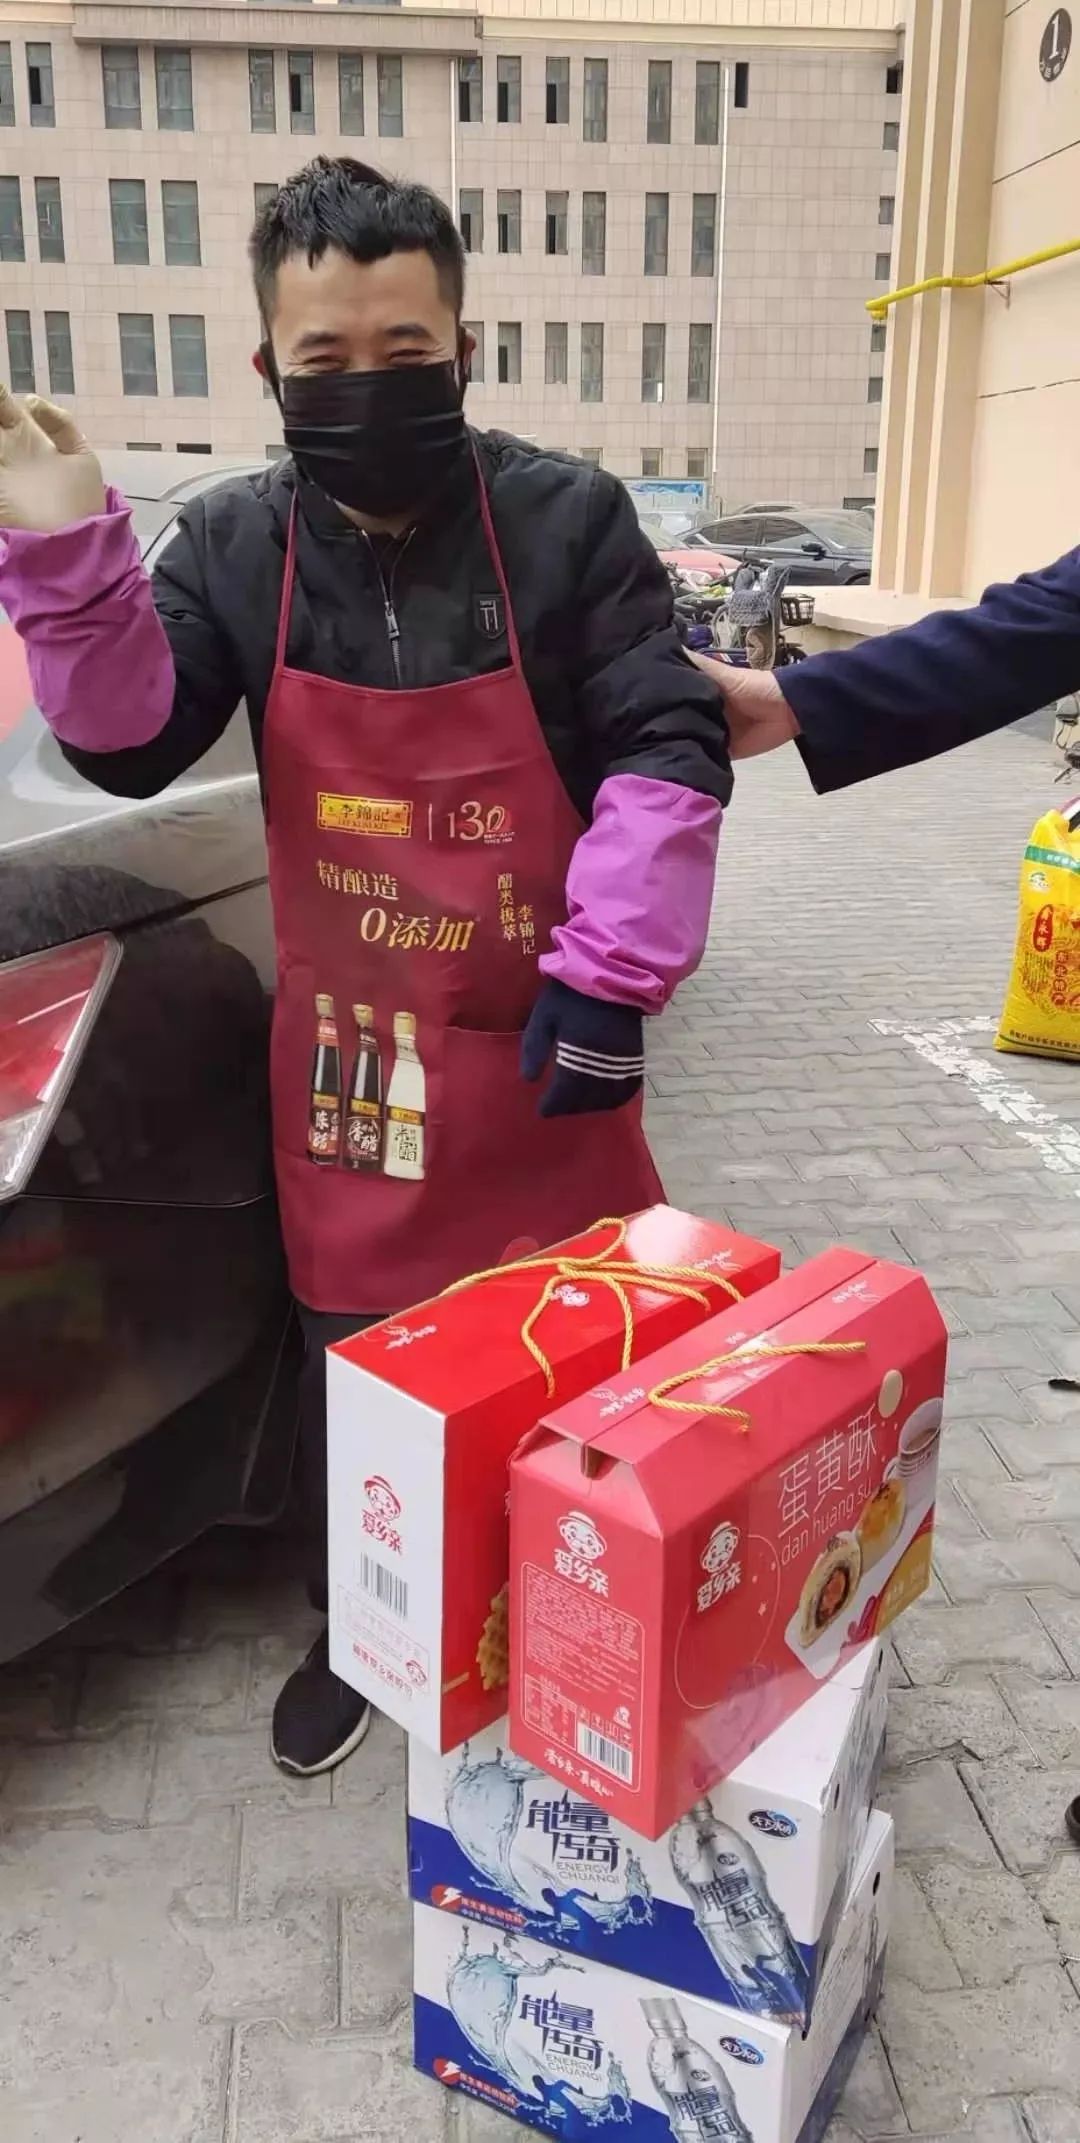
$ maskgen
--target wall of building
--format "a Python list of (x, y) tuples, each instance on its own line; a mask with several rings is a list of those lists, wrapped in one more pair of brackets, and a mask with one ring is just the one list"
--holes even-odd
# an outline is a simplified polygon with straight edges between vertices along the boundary
[[(484, 193), (485, 244), (470, 260), (466, 316), (484, 326), (485, 368), (468, 405), (475, 421), (518, 431), (552, 446), (594, 453), (622, 475), (638, 475), (658, 454), (664, 477), (717, 468), (717, 493), (731, 504), (766, 494), (824, 501), (873, 496), (879, 409), (870, 380), (882, 376), (862, 302), (889, 251), (897, 155), (885, 142), (900, 113), (885, 74), (896, 53), (892, 0), (717, 0), (715, 27), (691, 21), (695, 0), (600, 0), (562, 21), (558, 1), (520, 0), (512, 18), (443, 8), (179, 6), (160, 11), (140, 0), (77, 0), (67, 6), (0, 0), (0, 43), (11, 43), (16, 124), (0, 128), (0, 176), (20, 176), (27, 260), (0, 266), (3, 309), (31, 315), (37, 386), (48, 389), (45, 313), (69, 313), (78, 413), (89, 435), (107, 445), (209, 446), (228, 454), (272, 451), (279, 434), (275, 408), (246, 362), (257, 335), (243, 256), (257, 185), (280, 180), (316, 150), (351, 153), (424, 180), (448, 199), (468, 188)], [(139, 44), (143, 127), (114, 131), (104, 125), (101, 43)], [(153, 46), (167, 39), (192, 51), (194, 132), (164, 131), (157, 124)], [(164, 266), (161, 181), (198, 180), (202, 265)], [(147, 189), (150, 265), (114, 263), (108, 180), (141, 178)], [(154, 316), (159, 393), (122, 392), (117, 322), (120, 312)], [(209, 396), (172, 393), (170, 317), (205, 319)], [(61, 178), (66, 260), (42, 262), (35, 227), (34, 180)], [(275, 50), (277, 131), (251, 132), (248, 47)], [(404, 130), (400, 139), (378, 134), (375, 80), (379, 53), (403, 58)], [(722, 141), (694, 143), (697, 61), (724, 66)], [(29, 125), (26, 44), (51, 44), (57, 126)], [(315, 133), (291, 132), (286, 90), (289, 50), (314, 52)], [(718, 274), (690, 274), (690, 228), (694, 194), (717, 195)], [(339, 132), (338, 52), (364, 55), (365, 134)], [(607, 256), (604, 276), (581, 274), (582, 194), (607, 193)], [(584, 58), (608, 60), (608, 141), (582, 139)], [(649, 60), (671, 62), (671, 144), (645, 140)], [(669, 196), (668, 274), (644, 275), (645, 194)], [(688, 400), (690, 324), (711, 326), (717, 400)], [(603, 402), (581, 401), (581, 325), (604, 324)], [(642, 324), (666, 327), (664, 400), (642, 401)], [(464, 123), (458, 115), (457, 62), (465, 53), (483, 57), (484, 118)], [(569, 122), (552, 126), (545, 117), (546, 57), (562, 53), (570, 62)], [(495, 85), (500, 54), (521, 58), (521, 123), (499, 123)], [(522, 252), (497, 252), (498, 189), (521, 189)], [(568, 253), (545, 254), (546, 194), (556, 188), (569, 194)], [(499, 322), (521, 325), (521, 385), (497, 382)], [(567, 383), (545, 383), (545, 325), (567, 325)], [(746, 108), (735, 106), (735, 63), (749, 68)]]

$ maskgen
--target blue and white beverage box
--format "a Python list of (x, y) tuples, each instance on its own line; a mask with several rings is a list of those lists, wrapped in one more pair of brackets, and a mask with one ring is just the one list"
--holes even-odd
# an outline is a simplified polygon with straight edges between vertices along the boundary
[(416, 2066), (444, 2085), (568, 2143), (594, 2143), (625, 2134), (645, 2143), (821, 2143), (880, 1991), (889, 1918), (893, 1856), (892, 1819), (874, 1813), (820, 1985), (813, 2022), (807, 2031), (672, 1991), (658, 1981), (472, 1924), (427, 1905), (414, 1908), (414, 2022)]
[(886, 1719), (887, 1661), (883, 1646), (874, 1640), (663, 1837), (653, 1843), (624, 1828), (560, 1774), (546, 1775), (507, 1750), (505, 1728), (499, 1725), (443, 1756), (412, 1740), (409, 1763), (409, 1884), (415, 1901), (490, 1927), (527, 1936), (757, 2016), (804, 2025), (812, 2014), (816, 1988), (863, 1840), (880, 1773)]

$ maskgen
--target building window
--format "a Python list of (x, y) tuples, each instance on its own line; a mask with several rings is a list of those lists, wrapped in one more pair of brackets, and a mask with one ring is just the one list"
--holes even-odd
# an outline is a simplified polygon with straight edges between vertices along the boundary
[(156, 395), (158, 391), (153, 315), (144, 313), (121, 313), (118, 317), (123, 391), (125, 395)]
[(881, 375), (873, 375), (868, 378), (867, 389), (867, 402), (874, 404), (881, 403), (883, 392), (883, 380)]
[(209, 456), (213, 450), (211, 442), (177, 442), (176, 451), (181, 454)]
[(35, 195), (39, 256), (43, 263), (65, 261), (65, 253), (60, 180), (55, 177), (35, 179)]
[(483, 322), (465, 321), (461, 324), (465, 333), (473, 337), (475, 346), (469, 361), (469, 381), (475, 385), (483, 385), (485, 375), (485, 335)]
[(106, 129), (141, 129), (141, 103), (138, 48), (133, 45), (104, 45), (102, 51), (103, 91)]
[(309, 51), (290, 51), (288, 55), (288, 83), (290, 127), (293, 134), (313, 134), (315, 130), (315, 111), (313, 53)]
[(55, 127), (55, 110), (51, 43), (28, 43), (26, 49), (30, 117), (31, 127)]
[(568, 324), (564, 322), (548, 322), (545, 326), (545, 385), (568, 384)]
[(863, 466), (864, 474), (876, 474), (878, 469), (878, 459), (879, 451), (877, 447), (868, 447), (864, 448)]
[(515, 56), (502, 56), (497, 59), (497, 123), (521, 123), (521, 59)]
[(586, 466), (599, 470), (603, 465), (601, 448), (581, 448), (578, 457)]
[(885, 121), (883, 128), (883, 148), (888, 151), (896, 151), (899, 147), (900, 127), (898, 121)]
[(483, 117), (483, 84), (482, 59), (477, 56), (466, 56), (458, 59), (458, 118), (461, 123), (479, 123)]
[(734, 68), (733, 101), (735, 109), (747, 109), (749, 105), (749, 84), (750, 68), (748, 62), (737, 61)]
[(12, 50), (10, 41), (0, 41), (0, 127), (15, 127), (14, 87), (12, 61)]
[(902, 92), (903, 74), (903, 68), (901, 63), (897, 62), (889, 66), (886, 71), (886, 95), (898, 95)]
[(161, 442), (144, 440), (126, 442), (126, 451), (144, 452), (153, 451), (162, 451)]
[(888, 281), (890, 276), (891, 262), (891, 253), (878, 253), (875, 259), (875, 281)]
[(604, 381), (604, 323), (581, 323), (580, 397), (583, 402), (599, 402), (603, 401)]
[(545, 218), (545, 251), (548, 256), (565, 255), (568, 251), (568, 192), (547, 192)]
[(894, 220), (895, 196), (879, 196), (878, 221), (880, 225), (891, 226)]
[(608, 135), (608, 60), (601, 58), (586, 58), (584, 62), (583, 97), (583, 140), (591, 142), (606, 142)]
[(518, 385), (521, 381), (522, 347), (522, 334), (520, 322), (499, 322), (497, 332), (497, 360), (498, 380), (500, 384)]
[(549, 57), (546, 62), (546, 124), (569, 124), (570, 63), (568, 58), (555, 58)]
[(587, 191), (583, 194), (582, 209), (582, 274), (604, 275), (606, 266), (606, 193), (602, 191)]
[(208, 381), (204, 317), (199, 315), (170, 315), (169, 323), (173, 385), (173, 394), (178, 397), (205, 397), (208, 393)]
[(69, 313), (65, 311), (46, 311), (44, 316), (50, 393), (55, 394), (75, 394), (75, 385)]
[(644, 274), (652, 276), (665, 276), (668, 270), (669, 199), (668, 193), (647, 193), (645, 197), (644, 242)]
[(719, 62), (698, 62), (696, 68), (695, 109), (695, 143), (705, 145), (717, 145), (719, 138), (721, 67)]
[(466, 252), (481, 253), (483, 246), (483, 190), (461, 188), (459, 194), (459, 226)]
[(357, 136), (364, 134), (364, 93), (363, 58), (360, 53), (340, 52), (338, 58), (339, 130), (343, 136)]
[(162, 181), (162, 200), (165, 261), (167, 265), (201, 265), (200, 225), (197, 182), (192, 180)]
[(34, 393), (35, 379), (30, 312), (25, 310), (8, 310), (6, 314), (6, 327), (9, 383), (12, 390), (18, 393)]
[(114, 263), (128, 265), (147, 265), (149, 261), (148, 217), (145, 182), (135, 179), (109, 180), (110, 211)]
[(377, 60), (377, 85), (379, 132), (382, 136), (400, 138), (403, 134), (403, 63), (400, 56), (378, 55)]
[(856, 511), (874, 507), (875, 501), (873, 497), (861, 495), (857, 496), (844, 496), (842, 503), (844, 509)]
[(252, 132), (267, 133), (276, 131), (276, 112), (274, 54), (272, 50), (249, 50), (248, 59), (250, 122)]
[(647, 112), (647, 141), (651, 143), (669, 143), (671, 136), (671, 111), (672, 67), (670, 61), (650, 61), (648, 67)]
[(873, 323), (871, 328), (870, 349), (872, 354), (883, 352), (886, 347), (887, 326), (884, 321)]
[(155, 52), (155, 67), (158, 127), (162, 130), (177, 131), (194, 131), (192, 70), (191, 51), (185, 48), (167, 49), (157, 48)]
[(688, 450), (686, 458), (687, 464), (687, 478), (694, 480), (704, 480), (706, 476), (706, 455), (704, 450)]
[(716, 271), (716, 230), (717, 198), (715, 194), (694, 194), (692, 204), (691, 260), (690, 269), (691, 275), (712, 277)]
[(711, 322), (691, 323), (689, 331), (687, 399), (694, 403), (708, 403), (711, 398), (712, 342), (713, 331)]
[(499, 189), (497, 198), (498, 250), (500, 254), (521, 253), (521, 193), (519, 189)]
[(280, 190), (276, 182), (254, 182), (254, 202), (255, 213), (258, 217), (270, 203), (275, 201)]
[(26, 257), (22, 214), (20, 181), (18, 176), (0, 176), (0, 261), (23, 262)]
[(662, 323), (645, 323), (642, 328), (642, 350), (641, 397), (643, 402), (660, 403), (664, 397), (664, 378), (666, 343), (666, 326)]
[(660, 478), (662, 460), (661, 451), (656, 449), (641, 449), (641, 474), (643, 478)]

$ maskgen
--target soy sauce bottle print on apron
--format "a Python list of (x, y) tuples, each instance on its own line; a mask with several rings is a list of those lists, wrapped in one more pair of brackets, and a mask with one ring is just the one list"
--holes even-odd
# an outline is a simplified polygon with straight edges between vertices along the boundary
[(382, 1163), (384, 1109), (382, 1085), (382, 1066), (372, 1007), (355, 1004), (352, 1009), (357, 1029), (356, 1053), (349, 1093), (345, 1132), (344, 1162), (348, 1168), (363, 1171), (378, 1171)]
[(319, 1166), (333, 1166), (338, 1162), (341, 1142), (342, 1090), (341, 1058), (334, 1002), (331, 996), (319, 993), (315, 999), (317, 1026), (311, 1086), (308, 1139), (308, 1157)]
[(388, 1176), (412, 1180), (423, 1179), (425, 1171), (426, 1076), (417, 1049), (417, 1024), (415, 1016), (409, 1013), (396, 1013), (394, 1019), (395, 1061), (387, 1092), (384, 1173)]

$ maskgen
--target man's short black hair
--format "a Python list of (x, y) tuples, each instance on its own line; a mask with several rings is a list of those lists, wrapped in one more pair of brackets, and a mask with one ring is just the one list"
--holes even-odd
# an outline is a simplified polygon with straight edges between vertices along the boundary
[(270, 320), (277, 271), (287, 258), (302, 253), (312, 265), (332, 247), (365, 265), (399, 251), (426, 251), (434, 262), (443, 292), (460, 319), (464, 301), (464, 246), (448, 208), (428, 187), (411, 182), (398, 182), (353, 159), (319, 156), (288, 180), (258, 214), (250, 240), (249, 251), (257, 298), (264, 323)]

